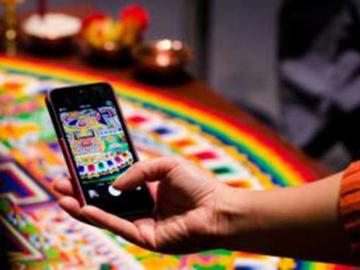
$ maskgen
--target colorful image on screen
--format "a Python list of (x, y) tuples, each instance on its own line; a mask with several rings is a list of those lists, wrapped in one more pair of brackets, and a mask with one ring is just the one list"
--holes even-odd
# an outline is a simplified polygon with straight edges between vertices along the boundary
[(131, 152), (121, 123), (114, 107), (110, 101), (106, 103), (111, 105), (96, 107), (87, 107), (74, 111), (61, 112), (60, 116), (67, 140), (70, 146), (77, 167), (77, 171), (83, 184), (99, 182), (105, 182), (112, 181), (128, 168), (134, 162), (134, 158)]

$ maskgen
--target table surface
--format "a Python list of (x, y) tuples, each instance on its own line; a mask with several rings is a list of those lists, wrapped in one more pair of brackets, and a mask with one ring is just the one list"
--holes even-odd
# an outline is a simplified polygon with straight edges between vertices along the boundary
[[(273, 141), (281, 144), (288, 153), (297, 157), (308, 166), (320, 178), (329, 174), (330, 170), (323, 165), (307, 156), (288, 142), (278, 133), (274, 130), (258, 121), (248, 113), (242, 110), (227, 100), (205, 83), (196, 78), (189, 76), (189, 78), (181, 83), (175, 84), (156, 84), (157, 91), (187, 99), (221, 112), (230, 115), (235, 118), (240, 122), (251, 127), (255, 130), (267, 136)], [(101, 65), (92, 65), (81, 59), (75, 52), (69, 55), (57, 56), (36, 56), (25, 51), (20, 48), (18, 52), (19, 56), (24, 56), (28, 59), (41, 60), (81, 70), (100, 73), (104, 75), (121, 78), (122, 80), (137, 84), (141, 86), (148, 86), (150, 85), (136, 79), (134, 67), (121, 67)], [(77, 4), (58, 10), (81, 17), (88, 14), (95, 9), (90, 5)], [(28, 14), (24, 14), (19, 17), (24, 18)], [(241, 95), (241, 89), (239, 89), (239, 95)]]

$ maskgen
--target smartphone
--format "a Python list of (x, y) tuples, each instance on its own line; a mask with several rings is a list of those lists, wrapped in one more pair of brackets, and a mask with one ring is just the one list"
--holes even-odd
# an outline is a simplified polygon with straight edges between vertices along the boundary
[(116, 97), (110, 85), (106, 83), (98, 83), (94, 84), (81, 85), (55, 89), (48, 92), (45, 101), (70, 173), (73, 188), (79, 201), (82, 206), (87, 204), (96, 206), (108, 212), (124, 218), (131, 218), (148, 215), (153, 211), (154, 203), (147, 186), (143, 185), (130, 190), (118, 190), (110, 186), (112, 182), (127, 171), (138, 159)]

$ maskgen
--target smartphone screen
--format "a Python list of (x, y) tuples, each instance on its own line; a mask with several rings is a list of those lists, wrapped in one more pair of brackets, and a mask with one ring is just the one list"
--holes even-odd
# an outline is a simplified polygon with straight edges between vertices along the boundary
[(59, 137), (66, 141), (66, 150), (70, 153), (71, 165), (75, 171), (83, 197), (87, 204), (95, 205), (109, 212), (122, 216), (134, 216), (151, 211), (153, 207), (153, 202), (146, 185), (137, 187), (129, 191), (116, 190), (110, 184), (129, 169), (138, 159), (113, 92), (108, 84), (96, 84), (51, 90), (48, 102), (52, 108), (53, 119)]

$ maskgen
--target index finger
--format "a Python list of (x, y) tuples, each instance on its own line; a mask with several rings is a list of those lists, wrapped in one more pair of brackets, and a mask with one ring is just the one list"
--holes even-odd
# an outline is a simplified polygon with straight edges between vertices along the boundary
[(111, 184), (118, 189), (131, 189), (141, 185), (147, 182), (151, 182), (159, 180), (165, 179), (170, 172), (174, 168), (182, 162), (176, 157), (160, 157), (162, 158), (157, 158), (138, 162), (133, 165), (127, 172), (122, 175)]

